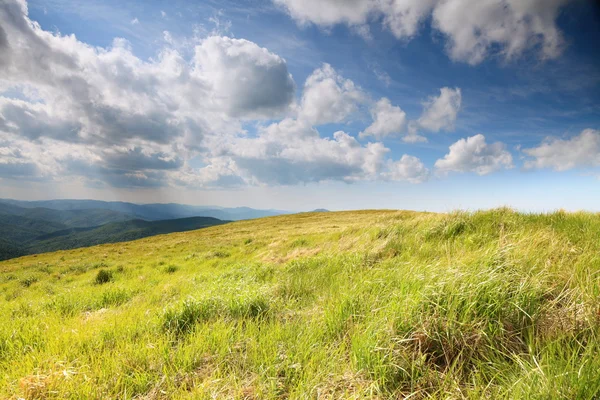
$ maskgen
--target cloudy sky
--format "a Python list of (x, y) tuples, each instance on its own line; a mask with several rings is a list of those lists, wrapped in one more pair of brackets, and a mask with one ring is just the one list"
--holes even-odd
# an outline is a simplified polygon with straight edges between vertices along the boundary
[(475, 209), (507, 205), (523, 210), (576, 209), (600, 210), (600, 8), (596, 1), (574, 0), (182, 0), (157, 1), (109, 0), (0, 0), (0, 197), (26, 199), (87, 198), (141, 202), (171, 202), (301, 210), (313, 209), (398, 208), (441, 211), (459, 208)]

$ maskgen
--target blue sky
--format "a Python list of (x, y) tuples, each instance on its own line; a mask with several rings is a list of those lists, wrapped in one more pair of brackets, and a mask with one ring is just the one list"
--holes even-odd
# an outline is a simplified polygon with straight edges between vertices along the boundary
[(402, 208), (439, 211), (510, 206), (524, 210), (575, 209), (600, 210), (600, 9), (594, 2), (572, 0), (474, 2), (470, 0), (423, 1), (373, 0), (341, 2), (335, 0), (211, 1), (131, 1), (8, 0), (0, 15), (8, 46), (0, 50), (8, 55), (0, 67), (0, 196), (25, 199), (88, 198), (142, 202), (164, 201), (301, 210), (313, 209)]

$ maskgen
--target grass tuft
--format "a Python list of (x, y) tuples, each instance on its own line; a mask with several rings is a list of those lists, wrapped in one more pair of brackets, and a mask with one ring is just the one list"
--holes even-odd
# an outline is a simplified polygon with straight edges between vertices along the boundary
[(100, 285), (110, 282), (113, 280), (113, 275), (111, 271), (103, 269), (100, 269), (96, 275), (94, 282), (95, 284)]

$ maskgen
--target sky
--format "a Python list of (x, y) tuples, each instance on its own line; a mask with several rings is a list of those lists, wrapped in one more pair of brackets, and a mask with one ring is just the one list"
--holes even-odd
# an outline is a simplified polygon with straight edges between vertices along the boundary
[(600, 2), (581, 0), (153, 0), (0, 0), (0, 197), (33, 200), (61, 198), (133, 201), (139, 203), (172, 202), (201, 205), (242, 206), (291, 210), (384, 208), (441, 211), (509, 206), (524, 211), (547, 211), (556, 209), (600, 211)]

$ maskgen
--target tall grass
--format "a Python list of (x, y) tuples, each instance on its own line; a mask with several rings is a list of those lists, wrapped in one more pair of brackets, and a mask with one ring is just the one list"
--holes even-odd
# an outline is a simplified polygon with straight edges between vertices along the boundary
[(0, 263), (0, 398), (51, 399), (75, 398), (98, 399), (228, 398), (241, 399), (437, 398), (442, 399), (600, 399), (600, 215), (585, 213), (520, 214), (504, 208), (485, 212), (438, 214), (397, 211), (368, 211), (304, 214), (241, 222), (197, 231), (17, 259)]

